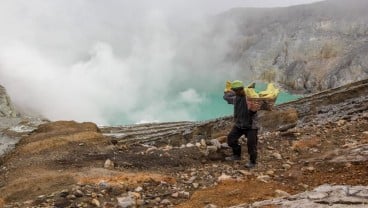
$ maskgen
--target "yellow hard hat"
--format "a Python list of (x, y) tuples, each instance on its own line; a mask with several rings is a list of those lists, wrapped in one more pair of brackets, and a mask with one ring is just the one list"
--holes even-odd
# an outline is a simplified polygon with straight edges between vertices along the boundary
[(243, 82), (239, 80), (236, 80), (231, 83), (231, 88), (234, 89), (240, 88), (244, 87), (244, 86)]

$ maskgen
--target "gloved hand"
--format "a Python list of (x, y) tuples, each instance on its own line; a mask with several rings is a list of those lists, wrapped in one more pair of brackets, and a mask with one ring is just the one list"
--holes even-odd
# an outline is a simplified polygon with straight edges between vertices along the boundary
[(226, 86), (224, 90), (224, 92), (228, 92), (231, 91), (231, 83), (228, 79), (226, 82)]

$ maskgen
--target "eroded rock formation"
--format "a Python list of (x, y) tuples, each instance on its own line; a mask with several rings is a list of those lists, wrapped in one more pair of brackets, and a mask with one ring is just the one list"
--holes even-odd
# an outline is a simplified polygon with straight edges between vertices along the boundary
[(0, 85), (0, 117), (15, 117), (17, 116), (17, 112), (16, 112), (10, 99), (6, 92), (5, 88), (4, 87)]

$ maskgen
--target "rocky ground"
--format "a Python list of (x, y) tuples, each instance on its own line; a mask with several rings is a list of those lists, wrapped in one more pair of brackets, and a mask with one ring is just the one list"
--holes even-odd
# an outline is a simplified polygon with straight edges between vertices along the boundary
[(78, 123), (71, 121), (59, 121), (55, 122), (39, 121), (40, 126), (34, 126), (35, 121), (23, 120), (15, 126), (8, 128), (2, 127), (1, 135), (10, 138), (21, 138), (15, 149), (2, 157), (0, 161), (0, 207), (189, 207), (355, 207), (368, 207), (368, 92), (367, 81), (333, 91), (329, 91), (292, 103), (281, 105), (272, 112), (260, 112), (259, 162), (256, 168), (249, 170), (244, 166), (247, 161), (245, 137), (242, 141), (244, 153), (241, 161), (233, 162), (225, 161), (223, 157), (232, 153), (223, 142), (231, 127), (231, 117), (200, 123), (186, 122), (135, 125), (131, 126), (99, 127), (92, 123)]

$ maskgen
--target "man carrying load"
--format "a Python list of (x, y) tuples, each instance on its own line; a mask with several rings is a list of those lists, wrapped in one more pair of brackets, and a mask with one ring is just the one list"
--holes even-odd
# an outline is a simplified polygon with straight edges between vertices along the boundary
[(249, 157), (249, 161), (246, 165), (247, 168), (254, 168), (256, 164), (257, 158), (258, 129), (254, 122), (257, 112), (259, 108), (255, 103), (247, 103), (243, 82), (238, 80), (231, 82), (227, 82), (223, 97), (228, 103), (234, 105), (234, 125), (231, 131), (228, 135), (227, 140), (228, 145), (232, 148), (233, 156), (224, 158), (227, 160), (241, 160), (241, 147), (239, 144), (239, 138), (243, 135), (245, 135), (247, 139), (247, 144)]

